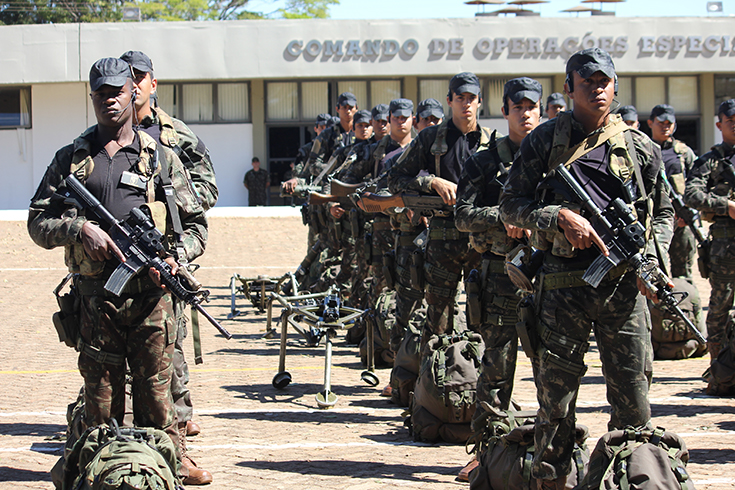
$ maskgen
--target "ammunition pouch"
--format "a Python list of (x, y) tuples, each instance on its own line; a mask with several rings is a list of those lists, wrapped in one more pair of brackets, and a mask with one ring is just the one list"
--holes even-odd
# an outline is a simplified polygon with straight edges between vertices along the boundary
[(479, 326), (482, 322), (482, 316), (483, 312), (482, 303), (482, 286), (480, 276), (477, 269), (473, 269), (468, 276), (465, 283), (467, 314), (467, 322), (469, 326)]
[(697, 250), (698, 257), (697, 261), (699, 270), (701, 275), (704, 279), (708, 279), (710, 276), (710, 257), (711, 241), (707, 240), (702, 243), (698, 245)]
[(310, 222), (310, 217), (309, 208), (308, 204), (304, 203), (301, 207), (300, 210), (302, 219), (302, 223), (304, 226), (308, 226)]
[(59, 307), (59, 311), (54, 313), (52, 317), (53, 323), (60, 341), (64, 343), (69, 347), (76, 348), (79, 337), (81, 305), (81, 298), (73, 282), (69, 292), (62, 295), (59, 294), (64, 285), (75, 276), (70, 273), (62, 281), (54, 291)]
[(536, 313), (536, 307), (534, 303), (534, 295), (528, 295), (520, 301), (517, 308), (518, 320), (516, 324), (517, 334), (524, 352), (526, 356), (532, 359), (538, 358), (539, 338)]
[(424, 266), (424, 255), (422, 250), (418, 249), (413, 251), (411, 259), (410, 273), (411, 283), (411, 287), (419, 291), (423, 291), (425, 287)]
[(387, 288), (391, 290), (395, 289), (396, 279), (396, 274), (395, 251), (391, 250), (383, 254), (382, 261), (382, 270), (384, 278), (385, 279)]
[(372, 266), (373, 257), (372, 240), (372, 233), (365, 232), (364, 237), (364, 255), (367, 266)]

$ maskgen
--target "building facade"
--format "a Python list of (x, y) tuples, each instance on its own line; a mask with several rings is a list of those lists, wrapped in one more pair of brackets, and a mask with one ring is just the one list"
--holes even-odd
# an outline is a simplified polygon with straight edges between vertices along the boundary
[[(247, 192), (241, 183), (254, 155), (269, 169), (274, 186), (282, 179), (299, 146), (310, 140), (315, 115), (324, 112), (333, 112), (338, 93), (351, 90), (364, 110), (401, 96), (418, 101), (431, 96), (446, 103), (447, 81), (455, 72), (474, 71), (484, 86), (481, 119), (485, 125), (505, 131), (500, 109), (503, 84), (512, 77), (531, 76), (542, 82), (545, 94), (563, 89), (565, 61), (571, 53), (586, 47), (602, 47), (613, 55), (619, 76), (618, 102), (636, 106), (643, 122), (654, 105), (667, 102), (677, 108), (677, 136), (701, 154), (718, 140), (714, 124), (716, 107), (723, 100), (735, 96), (735, 36), (730, 18), (633, 18), (607, 17), (563, 18), (513, 17), (481, 17), (466, 19), (402, 20), (302, 20), (34, 25), (0, 27), (0, 164), (5, 178), (0, 181), (0, 209), (25, 209), (54, 152), (95, 122), (89, 97), (88, 74), (91, 64), (101, 57), (118, 56), (129, 49), (145, 51), (154, 62), (160, 106), (185, 122), (208, 144), (215, 165), (220, 192), (219, 206), (241, 206), (247, 204)], [(271, 204), (278, 203), (275, 187)]]

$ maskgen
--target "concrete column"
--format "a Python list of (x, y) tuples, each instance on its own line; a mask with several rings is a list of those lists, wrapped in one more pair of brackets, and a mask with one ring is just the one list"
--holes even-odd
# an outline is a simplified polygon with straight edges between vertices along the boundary
[(415, 76), (407, 76), (403, 78), (403, 94), (402, 96), (413, 101), (416, 109), (416, 107), (420, 101), (418, 99), (418, 78)]
[(253, 128), (253, 154), (259, 156), (260, 160), (265, 164), (268, 157), (267, 152), (265, 115), (264, 81), (261, 79), (251, 80), (250, 95), (251, 113)]
[(700, 146), (700, 154), (703, 154), (711, 148), (715, 143), (715, 134), (716, 128), (713, 121), (716, 114), (714, 86), (714, 73), (706, 73), (699, 76), (699, 96), (701, 117)]

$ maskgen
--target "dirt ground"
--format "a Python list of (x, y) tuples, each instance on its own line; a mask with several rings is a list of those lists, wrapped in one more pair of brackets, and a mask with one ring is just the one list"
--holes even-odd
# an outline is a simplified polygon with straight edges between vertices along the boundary
[[(294, 382), (280, 392), (270, 384), (278, 365), (278, 339), (262, 340), (266, 319), (241, 298), (236, 301), (241, 314), (230, 320), (229, 280), (234, 272), (250, 278), (259, 274), (278, 276), (298, 265), (305, 251), (306, 231), (297, 218), (211, 218), (210, 243), (197, 276), (213, 294), (207, 308), (234, 336), (229, 342), (206, 324), (202, 324), (203, 365), (191, 365), (191, 388), (196, 420), (204, 431), (189, 441), (190, 452), (196, 461), (215, 475), (211, 489), (306, 489), (311, 488), (372, 489), (401, 487), (435, 489), (468, 486), (453, 479), (468, 459), (463, 446), (415, 444), (402, 424), (401, 410), (379, 396), (380, 388), (388, 382), (389, 370), (379, 370), (380, 386), (372, 388), (360, 380), (361, 365), (355, 348), (346, 345), (341, 334), (334, 343), (333, 391), (340, 397), (334, 409), (318, 410), (314, 396), (321, 388), (324, 364), (323, 349), (301, 347), (297, 335), (289, 336), (287, 365)], [(49, 472), (62, 450), (66, 407), (76, 396), (83, 380), (76, 370), (76, 352), (58, 342), (50, 320), (56, 306), (51, 291), (65, 274), (62, 250), (44, 251), (30, 242), (23, 222), (0, 222), (0, 464), (0, 488), (52, 489)], [(708, 364), (708, 358), (677, 361), (655, 361), (651, 398), (654, 423), (682, 435), (692, 455), (688, 468), (697, 489), (735, 489), (735, 404), (732, 399), (707, 397), (700, 376)], [(577, 408), (578, 420), (591, 429), (590, 448), (605, 431), (609, 416), (599, 358), (594, 346), (587, 356), (588, 371), (583, 381)], [(529, 362), (521, 353), (517, 372), (515, 397), (525, 410), (537, 407)], [(710, 289), (703, 280), (699, 284), (705, 306)], [(193, 345), (187, 340), (186, 356), (193, 361)]]

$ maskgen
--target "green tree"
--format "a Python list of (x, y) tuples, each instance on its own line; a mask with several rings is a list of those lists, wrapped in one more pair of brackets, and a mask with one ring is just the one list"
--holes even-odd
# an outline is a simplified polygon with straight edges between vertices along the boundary
[(280, 10), (283, 18), (292, 19), (325, 18), (329, 18), (329, 6), (339, 4), (339, 0), (288, 0), (285, 8)]

